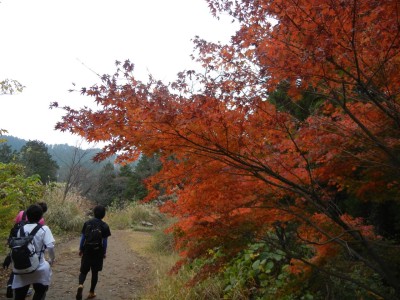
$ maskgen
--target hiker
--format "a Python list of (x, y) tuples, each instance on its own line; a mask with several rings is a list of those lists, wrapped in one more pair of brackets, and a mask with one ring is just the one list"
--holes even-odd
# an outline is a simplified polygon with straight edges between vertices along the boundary
[(82, 299), (83, 285), (90, 270), (91, 270), (91, 283), (89, 293), (86, 299), (91, 299), (96, 297), (95, 290), (98, 280), (98, 272), (102, 271), (103, 265), (103, 261), (106, 257), (107, 243), (108, 238), (111, 234), (108, 224), (101, 220), (105, 217), (105, 206), (98, 205), (93, 210), (94, 218), (87, 221), (83, 225), (79, 249), (79, 256), (81, 256), (81, 262), (79, 278), (79, 285), (77, 290), (76, 299), (81, 300)]
[[(17, 224), (21, 222), (22, 221), (27, 222), (28, 220), (26, 215), (26, 211), (21, 210), (17, 215), (15, 219), (15, 224)], [(47, 212), (47, 204), (44, 202), (39, 202), (38, 205), (42, 208), (43, 214)], [(43, 216), (38, 223), (42, 225), (45, 225), (45, 222)]]
[[(42, 219), (43, 213), (41, 206), (35, 204), (30, 206), (29, 206), (26, 212), (28, 223), (21, 227), (26, 236), (37, 227), (38, 227), (37, 231), (33, 238), (33, 243), (35, 247), (36, 251), (39, 255), (39, 265), (37, 269), (31, 273), (27, 274), (14, 274), (14, 279), (12, 285), (12, 290), (14, 288), (15, 300), (24, 300), (31, 284), (33, 285), (34, 293), (32, 300), (44, 300), (49, 286), (50, 285), (52, 272), (50, 266), (55, 262), (55, 256), (54, 245), (55, 241), (50, 228), (46, 225), (41, 225), (37, 223)], [(49, 261), (46, 261), (45, 256), (45, 251), (47, 251), (49, 256)], [(19, 230), (16, 236), (21, 236)]]
[[(16, 215), (14, 223), (15, 222), (14, 226), (11, 231), (8, 240), (8, 242), (16, 229), (17, 231), (19, 227), (29, 222), (26, 213), (26, 211), (22, 210)], [(6, 297), (9, 298), (13, 298), (13, 293), (12, 284), (14, 276), (13, 272), (11, 272), (9, 278), (7, 282)], [(11, 258), (9, 254), (5, 259), (3, 263), (3, 269), (7, 269), (11, 263)], [(43, 214), (47, 211), (47, 204), (44, 202), (39, 202), (38, 205), (42, 208)], [(38, 223), (42, 225), (45, 225), (45, 221), (43, 217), (42, 217)], [(28, 292), (29, 296), (32, 292), (31, 288)]]

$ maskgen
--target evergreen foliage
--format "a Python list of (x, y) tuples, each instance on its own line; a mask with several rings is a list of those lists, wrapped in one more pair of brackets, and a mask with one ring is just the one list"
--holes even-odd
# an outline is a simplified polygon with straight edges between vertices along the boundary
[(5, 143), (0, 143), (0, 162), (5, 163), (9, 163), (16, 157), (17, 153), (15, 150), (12, 150), (11, 146)]
[(147, 196), (148, 192), (144, 182), (146, 178), (159, 172), (161, 168), (161, 163), (157, 156), (149, 157), (142, 155), (135, 165), (131, 164), (125, 165), (118, 169), (109, 162), (103, 168), (98, 177), (97, 189), (90, 197), (94, 201), (107, 206), (112, 204), (121, 207), (127, 202), (142, 200)]
[(47, 146), (43, 142), (37, 141), (28, 141), (21, 149), (19, 156), (19, 161), (25, 168), (25, 173), (29, 176), (36, 174), (40, 176), (41, 181), (46, 184), (46, 183), (53, 182), (57, 180), (57, 171), (59, 167), (56, 162), (51, 156), (48, 152)]

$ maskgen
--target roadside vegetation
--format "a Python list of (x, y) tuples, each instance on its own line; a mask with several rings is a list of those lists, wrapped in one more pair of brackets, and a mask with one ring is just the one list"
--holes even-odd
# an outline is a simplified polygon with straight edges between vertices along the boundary
[[(356, 294), (363, 299), (377, 299), (376, 295), (369, 293), (353, 284), (327, 275), (309, 276), (307, 286), (299, 283), (305, 279), (305, 273), (293, 273), (294, 268), (287, 259), (282, 251), (272, 248), (262, 241), (251, 242), (231, 260), (225, 259), (226, 253), (220, 248), (209, 249), (207, 257), (194, 259), (177, 269), (175, 267), (182, 257), (175, 248), (174, 243), (179, 231), (166, 231), (176, 221), (159, 211), (159, 207), (164, 201), (157, 201), (158, 205), (149, 203), (145, 204), (135, 201), (119, 201), (109, 203), (106, 219), (112, 230), (133, 230), (137, 239), (130, 245), (135, 251), (150, 262), (153, 280), (141, 298), (150, 300), (161, 299), (271, 299), (277, 296), (281, 299), (322, 299), (323, 295), (317, 292), (328, 287), (331, 294), (344, 299)], [(72, 188), (66, 196), (64, 183), (49, 183), (43, 186), (37, 176), (24, 176), (23, 169), (20, 165), (11, 163), (5, 164), (1, 164), (0, 175), (3, 183), (1, 187), (3, 195), (0, 213), (5, 217), (1, 219), (2, 237), (6, 238), (16, 213), (30, 204), (44, 200), (48, 205), (48, 210), (45, 215), (46, 223), (50, 226), (58, 241), (62, 242), (78, 235), (82, 225), (91, 215), (91, 210), (95, 203), (82, 196), (78, 190)], [(347, 265), (350, 277), (363, 282), (379, 290), (386, 290), (384, 286), (359, 263), (353, 262)], [(278, 237), (272, 234), (264, 238), (273, 241)], [(305, 256), (313, 254), (305, 247), (303, 251)], [(329, 267), (333, 269), (339, 264), (333, 262)], [(214, 267), (210, 271), (206, 270), (210, 266)], [(1, 250), (5, 254), (5, 245)], [(291, 241), (287, 239), (288, 247)]]
[(48, 210), (44, 216), (46, 222), (50, 227), (52, 231), (56, 236), (65, 237), (69, 235), (74, 235), (78, 234), (82, 228), (82, 224), (87, 220), (90, 215), (90, 211), (93, 204), (92, 204), (75, 191), (69, 193), (67, 198), (64, 200), (64, 186), (61, 184), (53, 184), (48, 186), (44, 195), (43, 200), (48, 204)]
[[(151, 275), (152, 281), (141, 298), (145, 300), (178, 299), (220, 299), (220, 295), (223, 295), (222, 281), (216, 277), (210, 278), (194, 286), (188, 284), (199, 270), (199, 266), (183, 267), (179, 272), (171, 274), (171, 271), (180, 258), (174, 247), (174, 239), (173, 234), (166, 232), (167, 227), (174, 221), (161, 213), (157, 206), (149, 204), (140, 204), (134, 203), (127, 206), (122, 209), (113, 207), (108, 211), (107, 220), (111, 227), (117, 229), (125, 229), (130, 228), (136, 232), (137, 241), (131, 244), (132, 249), (150, 262), (151, 268)], [(143, 226), (142, 222), (153, 223), (152, 227)]]

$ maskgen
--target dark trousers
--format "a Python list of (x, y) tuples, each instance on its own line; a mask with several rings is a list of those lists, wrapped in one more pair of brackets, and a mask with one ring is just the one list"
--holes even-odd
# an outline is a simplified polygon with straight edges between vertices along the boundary
[(12, 285), (12, 283), (14, 278), (14, 274), (12, 271), (7, 282), (7, 286)]
[[(43, 284), (36, 283), (32, 285), (35, 292), (33, 296), (32, 300), (44, 300), (46, 295), (47, 289), (48, 291), (48, 286), (43, 285)], [(26, 286), (18, 288), (14, 290), (15, 296), (14, 300), (25, 300), (26, 295), (29, 289), (30, 285), (26, 285)]]
[(99, 251), (88, 253), (85, 252), (82, 257), (81, 262), (80, 272), (79, 279), (79, 284), (83, 284), (85, 281), (88, 273), (91, 271), (91, 281), (90, 292), (94, 292), (98, 281), (98, 272), (102, 271), (103, 265), (103, 261), (104, 257), (103, 250)]
[[(90, 292), (94, 292), (98, 281), (98, 271), (93, 271), (92, 269), (91, 278)], [(79, 284), (82, 285), (83, 285), (86, 279), (86, 277), (88, 273), (80, 273), (79, 278)]]

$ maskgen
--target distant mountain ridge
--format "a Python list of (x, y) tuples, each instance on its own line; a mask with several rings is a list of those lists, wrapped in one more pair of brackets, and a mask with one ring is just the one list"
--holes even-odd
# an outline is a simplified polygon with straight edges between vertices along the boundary
[[(12, 150), (20, 151), (23, 146), (29, 141), (34, 141), (32, 140), (27, 140), (12, 136), (6, 135), (1, 135), (1, 138), (6, 140), (6, 143), (11, 146)], [(49, 149), (52, 148), (61, 146), (63, 147), (70, 148), (74, 148), (77, 146), (72, 146), (65, 143), (66, 144), (46, 144), (45, 142), (45, 144)], [(93, 148), (89, 149), (98, 152), (102, 150), (99, 148)], [(41, 142), (43, 141), (37, 140)]]
[(23, 146), (29, 141), (12, 136), (2, 135), (1, 138), (6, 140), (6, 145), (7, 143), (10, 147), (11, 145), (12, 150), (19, 151), (20, 151)]
[[(91, 165), (92, 169), (101, 169), (105, 164), (109, 162), (114, 163), (116, 156), (110, 158), (104, 161), (97, 163), (92, 160), (95, 155), (102, 150), (99, 148), (85, 149), (85, 150), (75, 146), (71, 146), (67, 144), (44, 144), (47, 146), (48, 152), (57, 163), (60, 169), (58, 170), (61, 174), (65, 172), (65, 169), (68, 169), (70, 165), (74, 158), (79, 157), (84, 157), (84, 161), (82, 163)], [(27, 140), (12, 136), (2, 135), (1, 138), (6, 140), (6, 144), (7, 144), (15, 151), (19, 152), (21, 149), (27, 142), (33, 140)]]

